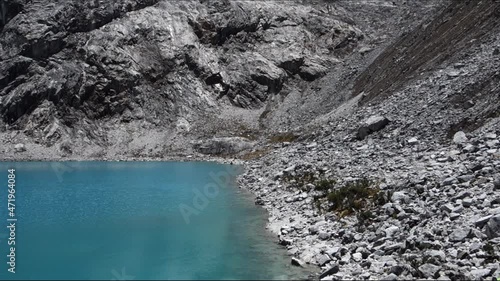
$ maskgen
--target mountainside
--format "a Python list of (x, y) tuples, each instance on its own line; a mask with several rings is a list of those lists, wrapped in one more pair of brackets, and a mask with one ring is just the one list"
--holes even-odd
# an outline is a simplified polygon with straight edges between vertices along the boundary
[[(317, 3), (306, 1), (189, 1), (125, 0), (109, 2), (95, 1), (18, 1), (2, 1), (2, 22), (0, 38), (0, 107), (3, 153), (16, 156), (14, 145), (21, 142), (28, 148), (24, 158), (90, 157), (161, 157), (174, 154), (190, 154), (197, 145), (192, 141), (214, 137), (247, 137), (244, 147), (263, 132), (269, 133), (290, 130), (329, 110), (350, 95), (345, 89), (356, 75), (374, 55), (399, 34), (421, 20), (421, 15), (440, 7), (435, 1), (420, 1), (416, 3), (393, 3), (389, 1), (338, 1)], [(217, 147), (200, 151), (218, 151)]]

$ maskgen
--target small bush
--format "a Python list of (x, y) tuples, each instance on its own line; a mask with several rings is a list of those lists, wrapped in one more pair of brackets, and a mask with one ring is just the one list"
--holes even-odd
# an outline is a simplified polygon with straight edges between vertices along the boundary
[(285, 175), (282, 179), (286, 182), (290, 182), (294, 181), (298, 187), (302, 187), (310, 183), (311, 183), (315, 182), (316, 178), (316, 177), (315, 173), (307, 171), (300, 174), (292, 175)]
[(339, 189), (333, 191), (327, 194), (327, 199), (331, 205), (330, 210), (334, 210), (346, 215), (351, 214), (356, 210), (360, 210), (366, 207), (370, 202), (379, 192), (379, 188), (369, 188), (373, 183), (366, 179), (362, 179), (357, 181), (347, 184)]
[(375, 217), (371, 211), (367, 210), (368, 211), (362, 211), (357, 214), (357, 218), (359, 223), (364, 225), (365, 224), (374, 218), (376, 218)]
[(336, 184), (336, 182), (335, 180), (327, 179), (322, 179), (315, 182), (314, 181), (315, 188), (316, 190), (321, 191), (327, 191), (331, 188)]

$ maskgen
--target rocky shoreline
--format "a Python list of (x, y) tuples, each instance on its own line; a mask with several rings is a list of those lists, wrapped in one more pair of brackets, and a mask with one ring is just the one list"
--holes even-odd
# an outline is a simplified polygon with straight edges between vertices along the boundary
[[(247, 168), (239, 183), (256, 194), (256, 203), (270, 211), (269, 229), (278, 236), (282, 245), (286, 246), (295, 265), (306, 263), (320, 266), (324, 280), (369, 279), (406, 280), (410, 279), (475, 280), (489, 279), (500, 276), (500, 118), (491, 118), (470, 132), (457, 131), (450, 136), (446, 129), (456, 119), (470, 113), (447, 105), (446, 97), (433, 96), (430, 100), (419, 91), (430, 83), (437, 88), (461, 82), (458, 77), (452, 81), (440, 74), (432, 74), (438, 76), (429, 82), (417, 82), (386, 100), (365, 106), (353, 105), (342, 114), (334, 114), (323, 118), (320, 127), (303, 134), (301, 141), (285, 142), (275, 147), (273, 152), (246, 164)], [(431, 120), (438, 111), (441, 119)], [(427, 105), (421, 106), (423, 99)]]
[[(278, 236), (282, 245), (286, 246), (295, 264), (309, 263), (320, 265), (327, 280), (363, 279), (402, 279), (423, 278), (447, 280), (456, 279), (476, 280), (497, 276), (500, 272), (498, 264), (500, 239), (500, 159), (498, 135), (492, 132), (477, 135), (463, 142), (461, 133), (457, 133), (456, 144), (423, 150), (418, 144), (400, 149), (398, 153), (386, 153), (386, 148), (374, 145), (364, 148), (349, 149), (349, 142), (325, 140), (285, 147), (260, 161), (247, 162), (247, 169), (239, 182), (257, 195), (256, 203), (265, 207), (270, 212), (269, 229)], [(377, 192), (389, 194), (387, 203), (366, 207), (371, 215), (362, 221), (360, 216), (361, 210), (356, 211), (357, 215), (344, 215), (334, 212), (320, 212), (314, 203), (314, 197), (320, 194), (317, 179), (298, 186), (297, 180), (307, 175), (315, 175), (314, 179), (327, 178), (336, 180), (329, 190), (334, 190), (350, 182), (367, 177), (377, 182)], [(352, 165), (361, 159), (371, 163)], [(331, 160), (321, 154), (327, 154), (335, 158)]]

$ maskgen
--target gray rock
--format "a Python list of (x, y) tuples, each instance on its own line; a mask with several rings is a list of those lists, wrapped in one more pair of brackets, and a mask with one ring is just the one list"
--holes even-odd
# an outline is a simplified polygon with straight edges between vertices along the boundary
[(408, 144), (410, 145), (414, 145), (418, 144), (418, 138), (414, 137), (413, 137), (409, 139), (408, 140)]
[(305, 263), (301, 260), (297, 258), (293, 257), (291, 259), (291, 264), (295, 266), (301, 267), (305, 267), (304, 266)]
[(444, 252), (440, 250), (430, 250), (425, 254), (429, 257), (431, 257), (443, 262), (446, 260), (446, 256)]
[(478, 147), (474, 145), (470, 144), (468, 144), (462, 149), (466, 152), (471, 153), (478, 151)]
[(380, 279), (382, 280), (393, 281), (398, 280), (398, 276), (396, 274), (392, 273), (390, 273), (390, 274)]
[(317, 79), (325, 75), (327, 70), (327, 68), (320, 64), (309, 60), (306, 60), (299, 70), (299, 76), (304, 80), (308, 81), (312, 81)]
[(451, 220), (455, 220), (459, 218), (461, 215), (460, 213), (451, 212), (449, 216)]
[(495, 178), (493, 182), (494, 188), (496, 190), (500, 189), (500, 176), (499, 176)]
[(491, 217), (486, 225), (485, 229), (485, 233), (489, 239), (494, 239), (492, 238), (500, 237), (500, 215), (496, 215), (498, 216)]
[(328, 255), (322, 254), (316, 256), (316, 261), (318, 265), (322, 266), (326, 264), (331, 261), (331, 259)]
[(491, 141), (487, 141), (486, 144), (489, 148), (497, 148), (495, 147), (499, 146), (500, 142), (499, 140), (493, 140)]
[(336, 264), (334, 265), (322, 273), (320, 274), (319, 279), (322, 279), (327, 276), (332, 275), (339, 272), (340, 268), (338, 264)]
[(447, 178), (446, 178), (442, 181), (441, 185), (443, 186), (447, 186), (452, 184), (458, 179), (455, 177), (449, 177)]
[(292, 244), (293, 242), (293, 240), (289, 238), (287, 238), (280, 236), (279, 241), (278, 243), (283, 246), (287, 246)]
[(441, 206), (441, 210), (448, 212), (448, 213), (453, 211), (454, 207), (453, 205), (449, 203), (450, 204), (446, 204)]
[(309, 232), (309, 233), (313, 235), (318, 233), (318, 227), (314, 226), (312, 226), (308, 228)]
[(389, 273), (390, 273), (394, 274), (398, 276), (402, 275), (406, 270), (407, 272), (407, 268), (405, 266), (399, 265), (395, 265), (390, 268)]
[(409, 199), (409, 197), (405, 192), (401, 191), (397, 191), (396, 193), (395, 191), (391, 197), (391, 201), (394, 202), (407, 202)]
[(462, 200), (462, 204), (464, 207), (468, 207), (472, 206), (472, 205), (474, 202), (474, 200), (470, 198), (466, 198)]
[(461, 183), (472, 181), (474, 179), (474, 175), (470, 174), (468, 175), (464, 175), (457, 177), (458, 181)]
[(494, 140), (498, 137), (497, 136), (495, 133), (487, 133), (486, 135), (485, 133), (485, 138), (487, 139)]
[(453, 137), (453, 142), (457, 144), (465, 144), (468, 140), (465, 133), (462, 131), (458, 131)]
[(319, 239), (324, 240), (328, 240), (330, 238), (330, 234), (326, 232), (321, 232), (323, 231), (319, 232), (318, 237)]
[(367, 137), (368, 135), (381, 130), (386, 126), (388, 125), (390, 121), (386, 118), (382, 116), (376, 115), (378, 116), (372, 116), (365, 120), (362, 125), (358, 130), (356, 137), (357, 139), (361, 140)]
[(489, 220), (493, 215), (486, 215), (488, 216), (484, 216), (476, 220), (474, 223), (477, 227), (482, 228)]
[(395, 233), (399, 231), (399, 227), (397, 226), (391, 226), (387, 228), (384, 231), (386, 235), (386, 237), (393, 237)]
[(337, 257), (335, 256), (340, 255), (341, 249), (340, 247), (333, 247), (328, 250), (327, 249), (327, 254), (333, 257)]
[(14, 148), (15, 152), (22, 152), (26, 151), (26, 148), (24, 144), (20, 143), (19, 143), (15, 145)]
[(362, 254), (360, 253), (354, 253), (352, 256), (353, 260), (357, 262), (361, 261), (362, 259)]
[(474, 280), (479, 280), (484, 278), (491, 274), (491, 269), (473, 269), (475, 270), (471, 270), (469, 274), (470, 274), (470, 277)]
[(468, 228), (457, 228), (453, 230), (449, 236), (449, 241), (454, 242), (461, 242), (465, 240), (469, 234), (470, 233), (470, 229)]
[(427, 263), (418, 267), (418, 270), (421, 275), (426, 278), (436, 278), (438, 277), (437, 274), (441, 268), (441, 267), (435, 265), (433, 264)]

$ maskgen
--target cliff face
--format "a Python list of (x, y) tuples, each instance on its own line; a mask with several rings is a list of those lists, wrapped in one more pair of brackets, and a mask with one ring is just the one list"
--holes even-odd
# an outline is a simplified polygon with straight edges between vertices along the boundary
[[(230, 136), (293, 128), (327, 110), (328, 88), (343, 89), (361, 63), (371, 59), (369, 54), (401, 32), (392, 24), (397, 23), (410, 27), (413, 19), (419, 18), (421, 13), (436, 8), (432, 1), (394, 6), (392, 2), (344, 1), (314, 3), (289, 1), (168, 1), (146, 0), (94, 1), (17, 1), (1, 1), (0, 66), (0, 104), (1, 128), (5, 132), (4, 140), (35, 143), (41, 149), (48, 147), (63, 155), (70, 151), (83, 153), (113, 146), (117, 152), (132, 151), (138, 155), (152, 154), (159, 156), (169, 151), (190, 149), (171, 138), (190, 139), (215, 135)], [(142, 141), (134, 143), (141, 135), (148, 136), (150, 147)], [(387, 21), (379, 20), (385, 14)]]

